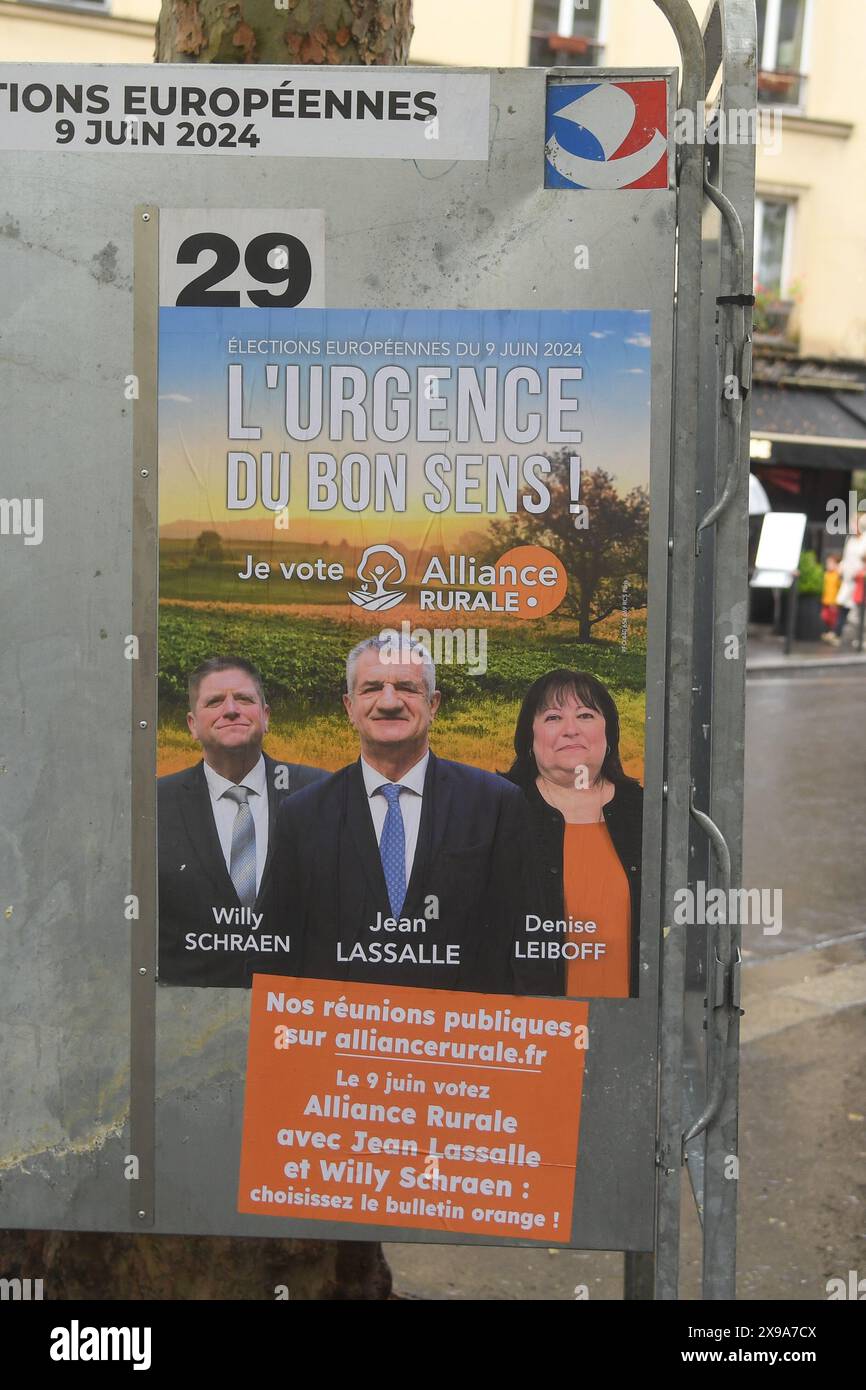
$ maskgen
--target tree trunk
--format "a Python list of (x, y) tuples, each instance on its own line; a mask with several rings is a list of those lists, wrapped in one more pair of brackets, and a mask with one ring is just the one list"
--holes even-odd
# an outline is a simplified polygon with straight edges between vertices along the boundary
[[(6, 1278), (24, 1277), (43, 1278), (46, 1299), (73, 1300), (223, 1299), (362, 1300), (388, 1299), (392, 1279), (380, 1245), (373, 1242), (251, 1238), (166, 1236), (119, 1233), (0, 1231), (0, 1270)], [(163, 0), (156, 36), (156, 62), (300, 64), (397, 64), (407, 62), (412, 31), (412, 0)]]
[(412, 0), (164, 0), (157, 27), (155, 57), (157, 62), (207, 63), (322, 64), (406, 64), (412, 32)]
[(0, 1268), (5, 1279), (42, 1279), (44, 1300), (266, 1300), (387, 1300), (391, 1290), (391, 1276), (380, 1245), (373, 1242), (161, 1235), (14, 1230), (0, 1232)]

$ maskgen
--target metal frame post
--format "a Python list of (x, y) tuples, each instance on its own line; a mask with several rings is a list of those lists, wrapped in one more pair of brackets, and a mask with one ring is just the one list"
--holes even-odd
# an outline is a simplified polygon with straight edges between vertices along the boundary
[[(695, 785), (695, 817), (713, 849), (709, 882), (724, 889), (741, 882), (745, 715), (745, 665), (748, 605), (748, 496), (755, 143), (732, 143), (734, 113), (757, 112), (756, 73), (757, 24), (754, 0), (713, 0), (703, 27), (708, 54), (707, 91), (721, 64), (724, 72), (719, 101), (720, 138), (717, 182), (707, 176), (706, 195), (721, 215), (716, 382), (718, 409), (714, 502), (698, 527), (696, 549), (711, 527), (716, 534), (713, 552), (707, 555), (712, 602), (712, 623), (695, 634), (695, 686), (708, 685), (710, 696), (706, 736), (710, 747), (704, 783)], [(740, 925), (727, 922), (706, 935), (706, 1105), (684, 1136), (684, 1145), (702, 1135), (701, 1191), (697, 1196), (703, 1224), (702, 1292), (705, 1299), (732, 1299), (735, 1291), (738, 1114)]]
[[(673, 1300), (678, 1296), (680, 1173), (688, 1145), (702, 1135), (696, 1203), (704, 1225), (703, 1292), (706, 1298), (733, 1297), (735, 1273), (740, 941), (738, 927), (726, 925), (707, 938), (703, 1108), (686, 1128), (684, 1027), (686, 939), (673, 922), (673, 894), (696, 877), (689, 840), (690, 817), (712, 847), (715, 869), (706, 874), (725, 889), (741, 880), (747, 571), (748, 398), (751, 385), (752, 238), (755, 145), (731, 145), (727, 140), (732, 112), (756, 112), (756, 17), (754, 0), (714, 0), (701, 30), (688, 7), (670, 0), (655, 0), (676, 33), (682, 57), (681, 107), (698, 118), (717, 72), (724, 70), (720, 97), (721, 145), (716, 184), (708, 175), (701, 129), (680, 149), (675, 381), (670, 540), (670, 636), (667, 676), (665, 851), (660, 1021), (659, 1162), (654, 1297)], [(703, 195), (722, 215), (717, 278), (717, 355), (700, 362)], [(697, 517), (699, 417), (711, 441), (716, 465), (700, 477), (712, 486), (714, 501)], [(647, 1297), (649, 1266), (626, 1262), (626, 1297)], [(696, 705), (703, 708), (700, 727), (706, 744), (692, 771), (692, 728)], [(717, 407), (700, 413), (701, 391), (713, 393)]]
[[(131, 891), (137, 899), (137, 914), (132, 924), (130, 958), (130, 1081), (129, 1124), (130, 1153), (137, 1158), (139, 1177), (130, 1183), (130, 1224), (144, 1230), (154, 1226), (156, 1191), (155, 1155), (156, 1139), (156, 935), (157, 881), (147, 842), (156, 836), (156, 782), (152, 772), (156, 762), (157, 730), (157, 652), (156, 647), (157, 577), (151, 560), (157, 549), (156, 411), (136, 408), (133, 414), (133, 499), (132, 570), (140, 579), (132, 584), (132, 623), (139, 646), (138, 659), (132, 662), (132, 785), (136, 787), (135, 816), (131, 826)], [(136, 404), (157, 399), (157, 272), (158, 208), (142, 205), (134, 209), (135, 310), (140, 331), (135, 336), (134, 367), (139, 393)]]
[[(678, 146), (678, 248), (675, 326), (674, 415), (669, 553), (669, 642), (666, 679), (664, 854), (662, 902), (661, 993), (659, 1027), (660, 1082), (655, 1297), (675, 1300), (678, 1290), (682, 1113), (683, 1005), (685, 961), (685, 935), (672, 926), (675, 891), (688, 881), (692, 651), (695, 572), (696, 476), (700, 336), (701, 220), (703, 199), (702, 132), (694, 131), (694, 139)], [(682, 60), (680, 107), (695, 113), (704, 96), (704, 44), (700, 28), (687, 0), (654, 0), (675, 32)]]

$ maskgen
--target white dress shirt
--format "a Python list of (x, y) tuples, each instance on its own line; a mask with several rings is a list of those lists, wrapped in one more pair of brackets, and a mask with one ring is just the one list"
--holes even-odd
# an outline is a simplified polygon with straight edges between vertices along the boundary
[(268, 841), (269, 815), (265, 759), (261, 754), (259, 760), (246, 776), (237, 784), (219, 774), (205, 762), (204, 769), (217, 831), (226, 866), (230, 870), (232, 836), (235, 819), (239, 808), (237, 803), (223, 794), (237, 785), (246, 787), (251, 793), (248, 800), (254, 823), (256, 848), (256, 893), (259, 891), (267, 855)]
[[(429, 757), (429, 749), (420, 761), (399, 778), (400, 791), (399, 804), (404, 826), (406, 875), (407, 888), (410, 880), (417, 844), (421, 815), (425, 779)], [(376, 770), (361, 757), (362, 772), (377, 841), (380, 843), (388, 808), (387, 799), (376, 790), (382, 786), (391, 784), (389, 779)]]

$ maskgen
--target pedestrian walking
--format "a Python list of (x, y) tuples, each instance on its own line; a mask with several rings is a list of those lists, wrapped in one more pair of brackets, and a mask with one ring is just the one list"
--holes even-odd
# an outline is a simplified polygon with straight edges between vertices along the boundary
[(830, 554), (825, 562), (822, 596), (821, 618), (825, 630), (821, 636), (825, 641), (829, 634), (834, 634), (838, 617), (838, 594), (842, 580), (840, 568), (840, 556)]
[(827, 634), (827, 640), (833, 645), (840, 645), (850, 611), (857, 606), (857, 581), (866, 575), (866, 515), (860, 514), (858, 518), (858, 533), (847, 537), (840, 564), (841, 582), (837, 598), (837, 618), (834, 632)]

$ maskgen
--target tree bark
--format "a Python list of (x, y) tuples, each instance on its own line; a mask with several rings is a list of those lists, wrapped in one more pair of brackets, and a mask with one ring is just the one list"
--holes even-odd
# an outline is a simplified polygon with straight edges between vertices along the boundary
[(5, 1279), (42, 1279), (44, 1300), (117, 1300), (386, 1300), (391, 1292), (391, 1276), (380, 1245), (372, 1242), (311, 1240), (14, 1230), (0, 1232), (0, 1266)]
[[(215, 1299), (386, 1300), (391, 1292), (391, 1275), (380, 1244), (371, 1242), (38, 1231), (0, 1231), (0, 1270), (5, 1278), (43, 1278), (46, 1300), (194, 1300)], [(156, 62), (299, 64), (397, 64), (407, 62), (412, 31), (412, 0), (163, 0), (156, 36)]]
[(406, 64), (412, 32), (412, 0), (164, 0), (157, 27), (155, 56), (156, 62), (300, 64)]

